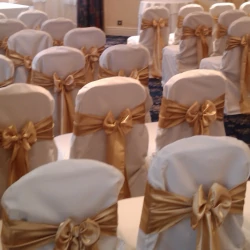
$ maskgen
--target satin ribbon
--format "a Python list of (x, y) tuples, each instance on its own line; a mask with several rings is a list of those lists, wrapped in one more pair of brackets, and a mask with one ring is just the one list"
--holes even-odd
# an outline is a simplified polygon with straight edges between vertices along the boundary
[(0, 88), (5, 87), (13, 83), (14, 81), (14, 77), (12, 77), (8, 79), (1, 82), (0, 83)]
[(183, 27), (183, 23), (184, 17), (182, 16), (178, 16), (177, 23), (177, 28), (180, 29)]
[(218, 21), (219, 17), (217, 16), (212, 16), (213, 21), (214, 19), (215, 24), (218, 24)]
[(161, 78), (161, 73), (162, 55), (162, 51), (164, 47), (164, 40), (162, 32), (162, 30), (164, 27), (168, 27), (168, 19), (166, 19), (160, 18), (159, 20), (155, 20), (155, 19), (151, 21), (144, 19), (142, 21), (141, 29), (144, 30), (149, 28), (153, 28), (154, 30), (155, 35), (154, 39), (153, 58), (153, 63), (151, 73), (154, 78)]
[(85, 79), (85, 73), (84, 69), (80, 69), (79, 71), (73, 72), (63, 79), (59, 78), (56, 72), (52, 76), (48, 76), (40, 72), (36, 71), (32, 71), (31, 83), (45, 88), (47, 89), (54, 88), (54, 92), (62, 95), (61, 99), (62, 103), (62, 111), (63, 113), (61, 117), (61, 134), (67, 133), (71, 133), (73, 131), (74, 111), (74, 105), (71, 92), (76, 88), (81, 88), (86, 84)]
[(63, 41), (54, 39), (53, 42), (53, 46), (63, 46)]
[(22, 66), (24, 66), (28, 73), (27, 83), (30, 83), (31, 78), (32, 62), (32, 58), (29, 56), (25, 56), (20, 54), (15, 51), (9, 50), (7, 50), (6, 55), (8, 57), (12, 60), (16, 68)]
[[(143, 86), (148, 88), (149, 69), (149, 68), (150, 67), (146, 67), (139, 70), (138, 69), (134, 69), (128, 77), (130, 77), (134, 79), (139, 80), (140, 82)], [(106, 68), (99, 67), (99, 79), (110, 77), (119, 76), (125, 76), (125, 74), (124, 70), (119, 70), (118, 72), (114, 72)]]
[(34, 144), (39, 140), (53, 140), (53, 122), (52, 117), (48, 117), (39, 122), (34, 124), (34, 123), (30, 121), (26, 123), (19, 133), (16, 127), (12, 125), (4, 129), (0, 130), (0, 146), (11, 153), (9, 173), (8, 176), (8, 187), (15, 182), (23, 176), (29, 172), (29, 161), (28, 156), (29, 152)]
[(8, 43), (8, 37), (7, 37), (2, 40), (0, 40), (0, 49), (3, 49), (5, 52), (5, 54), (8, 50), (8, 46), (7, 41)]
[(229, 190), (217, 183), (213, 183), (209, 191), (207, 198), (201, 185), (192, 198), (189, 198), (169, 192), (170, 191), (157, 190), (148, 184), (146, 190), (140, 228), (145, 234), (160, 233), (167, 230), (187, 218), (191, 218), (191, 226), (193, 230), (197, 230), (196, 250), (221, 250), (218, 229), (223, 223), (226, 218), (229, 214), (237, 214), (242, 215), (246, 190), (246, 183), (243, 183)]
[(76, 136), (82, 136), (94, 133), (103, 129), (107, 136), (106, 151), (106, 162), (111, 165), (112, 165), (122, 172), (125, 178), (125, 181), (120, 193), (119, 199), (130, 198), (130, 193), (126, 168), (126, 157), (125, 153), (126, 149), (126, 135), (129, 134), (132, 129), (134, 124), (143, 124), (145, 121), (145, 105), (144, 103), (131, 110), (126, 108), (119, 116), (116, 120), (114, 116), (110, 111), (105, 117), (86, 114), (76, 113), (74, 124), (74, 129), (73, 131)]
[(99, 62), (100, 55), (101, 55), (105, 48), (104, 46), (99, 48), (96, 47), (92, 47), (88, 50), (84, 47), (81, 48), (82, 53), (85, 55), (85, 61), (86, 59), (85, 67), (86, 71), (85, 72), (85, 77), (86, 83), (88, 83), (94, 81), (95, 67), (97, 65), (99, 66), (98, 62)]
[(159, 121), (158, 126), (161, 128), (170, 128), (178, 125), (186, 121), (192, 128), (193, 126), (193, 131), (194, 135), (209, 135), (209, 128), (212, 123), (217, 120), (222, 121), (223, 120), (224, 102), (225, 95), (222, 95), (213, 101), (207, 100), (202, 104), (196, 102), (189, 107), (168, 99), (164, 98), (163, 97), (159, 117)]
[(101, 236), (116, 236), (118, 222), (117, 209), (117, 204), (115, 204), (96, 215), (95, 217), (86, 219), (79, 223), (77, 223), (70, 218), (66, 220), (59, 225), (42, 224), (24, 221), (10, 220), (6, 214), (3, 217), (2, 242), (4, 250), (32, 250), (37, 249), (51, 243), (55, 243), (54, 250), (99, 250), (98, 243)]
[(216, 34), (216, 38), (219, 39), (226, 36), (227, 34), (227, 28), (224, 26), (218, 23), (217, 26)]
[(195, 30), (188, 27), (183, 27), (183, 31), (182, 40), (187, 39), (194, 37), (198, 38), (197, 39), (197, 55), (198, 65), (202, 59), (208, 57), (209, 55), (209, 47), (207, 41), (207, 37), (208, 37), (212, 35), (212, 28), (201, 25), (199, 25)]
[(244, 114), (249, 114), (250, 112), (250, 100), (249, 96), (250, 88), (250, 35), (246, 35), (242, 37), (230, 37), (228, 38), (226, 50), (231, 50), (237, 47), (241, 47), (243, 48), (242, 52), (241, 61), (240, 85), (240, 96), (241, 94), (240, 105), (241, 113)]

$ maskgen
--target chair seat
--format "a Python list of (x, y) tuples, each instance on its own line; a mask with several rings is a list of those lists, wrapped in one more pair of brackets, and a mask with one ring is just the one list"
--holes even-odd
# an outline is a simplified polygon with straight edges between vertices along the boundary
[(202, 59), (201, 63), (200, 61), (200, 67), (198, 68), (203, 69), (208, 69), (215, 70), (219, 71), (220, 70), (220, 66), (222, 58), (222, 56), (213, 56), (215, 57), (210, 57)]
[(127, 44), (139, 44), (139, 38), (141, 37), (137, 36), (132, 36), (127, 39)]

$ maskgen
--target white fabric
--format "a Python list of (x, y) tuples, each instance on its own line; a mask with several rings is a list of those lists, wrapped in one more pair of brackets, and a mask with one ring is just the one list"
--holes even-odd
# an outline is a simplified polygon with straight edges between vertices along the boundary
[[(97, 161), (89, 160), (68, 160), (47, 164), (35, 170), (31, 173), (25, 176), (8, 189), (5, 193), (2, 200), (2, 205), (11, 219), (18, 220), (23, 220), (32, 222), (54, 224), (59, 224), (69, 218), (73, 218), (78, 224), (86, 219), (94, 216), (106, 209), (117, 202), (118, 196), (124, 180), (122, 174), (112, 166)], [(115, 250), (117, 243), (117, 237), (113, 236), (107, 236), (101, 235), (98, 245), (100, 250)], [(39, 248), (36, 250), (53, 250), (54, 243)]]
[[(8, 48), (24, 56), (29, 56), (33, 58), (41, 51), (50, 47), (53, 45), (53, 41), (50, 35), (43, 31), (28, 29), (26, 30), (22, 30), (16, 33), (9, 37), (8, 42)], [(14, 82), (23, 82), (23, 83), (27, 82), (28, 73), (25, 67), (21, 66), (16, 68), (15, 74), (15, 78)]]
[(248, 15), (250, 14), (250, 2), (246, 2), (242, 4), (239, 9), (243, 11)]
[(7, 16), (5, 14), (1, 13), (0, 14), (0, 19), (7, 19)]
[[(212, 101), (225, 93), (225, 86), (227, 83), (227, 79), (223, 75), (223, 74), (217, 71), (207, 70), (192, 70), (175, 76), (170, 79), (164, 86), (163, 93), (163, 97), (179, 103), (186, 106), (190, 106), (196, 101), (201, 104), (208, 100)], [(189, 126), (187, 122), (184, 122), (171, 128), (166, 129), (158, 128), (156, 140), (156, 145), (157, 151), (161, 149), (165, 146), (177, 140), (184, 138), (193, 136), (193, 128)], [(219, 121), (215, 120), (209, 127), (210, 135), (215, 136), (225, 136), (224, 124), (223, 121)]]
[(151, 162), (153, 157), (154, 157), (156, 150), (156, 138), (158, 126), (158, 122), (150, 122), (152, 123), (147, 123), (145, 124), (147, 128), (149, 136), (149, 142), (148, 149), (147, 160), (149, 166)]
[(215, 70), (219, 71), (220, 69), (221, 62), (222, 58), (222, 56), (212, 56), (214, 57), (210, 57), (202, 59), (200, 63), (200, 67), (198, 68), (203, 69), (208, 69)]
[[(11, 125), (15, 125), (18, 132), (22, 129), (25, 124), (29, 121), (36, 123), (52, 115), (54, 110), (54, 102), (52, 97), (48, 91), (40, 87), (24, 84), (19, 84), (17, 83), (1, 89), (0, 94), (0, 130), (4, 129)], [(38, 140), (31, 148), (29, 152), (29, 157), (30, 169), (32, 170), (44, 164), (55, 161), (57, 158), (57, 150), (53, 140)], [(1, 147), (0, 148), (0, 159), (1, 163), (0, 180), (0, 198), (7, 187), (7, 176), (9, 165), (10, 153)]]
[[(235, 48), (224, 52), (221, 63), (221, 70), (229, 80), (226, 89), (225, 113), (225, 114), (230, 115), (239, 114), (241, 113), (239, 104), (240, 98), (240, 80), (241, 64), (242, 48), (243, 47), (239, 46)], [(229, 36), (234, 36), (241, 37), (246, 34), (250, 33), (250, 17), (242, 17), (232, 23), (230, 27), (228, 32)]]
[[(0, 19), (0, 40), (3, 40), (4, 38), (8, 38), (15, 33), (22, 30), (26, 28), (25, 24), (18, 20), (10, 19)], [(5, 54), (5, 51), (1, 49), (0, 50), (0, 54)]]
[[(82, 53), (77, 49), (64, 46), (56, 46), (48, 49), (44, 50), (37, 54), (37, 55), (33, 60), (32, 69), (52, 77), (56, 72), (60, 79), (64, 79), (71, 74), (85, 67), (85, 59)], [(54, 131), (55, 135), (60, 135), (60, 130), (61, 120), (63, 112), (61, 105), (61, 93), (55, 92), (53, 87), (48, 91), (54, 96), (56, 107), (53, 116), (55, 124), (55, 128)], [(76, 88), (71, 92), (73, 102), (75, 105), (75, 98), (80, 88)]]
[(14, 76), (14, 72), (15, 70), (13, 62), (8, 58), (6, 56), (0, 55), (0, 83), (4, 81), (9, 79)]
[[(78, 94), (76, 100), (76, 112), (101, 116), (105, 116), (110, 110), (113, 114), (116, 119), (120, 113), (127, 108), (132, 109), (146, 101), (146, 95), (145, 90), (137, 80), (131, 78), (119, 77), (112, 77), (99, 80), (88, 84), (81, 89)], [(139, 196), (144, 194), (145, 183), (147, 174), (147, 170), (145, 164), (145, 158), (147, 154), (148, 146), (148, 134), (145, 124), (136, 124), (131, 131), (126, 137), (126, 166), (130, 189), (132, 196)], [(95, 133), (83, 136), (72, 136), (72, 139), (66, 138), (65, 142), (71, 140), (71, 145), (61, 145), (60, 140), (60, 136), (56, 138), (58, 149), (60, 153), (58, 154), (65, 157), (66, 150), (60, 148), (71, 146), (70, 158), (86, 158), (98, 160), (104, 162), (106, 161), (106, 136), (105, 131), (101, 130)]]
[[(162, 84), (164, 84), (173, 76), (180, 73), (190, 70), (199, 68), (197, 56), (197, 37), (191, 37), (187, 39), (181, 40), (179, 46), (177, 45), (168, 46), (163, 49), (162, 72)], [(192, 29), (196, 29), (200, 25), (204, 25), (208, 27), (212, 27), (213, 23), (211, 15), (205, 12), (196, 12), (188, 14), (184, 19), (183, 25)], [(209, 50), (208, 54), (211, 55), (212, 51), (212, 37), (206, 37), (207, 42)]]
[(10, 3), (4, 2), (0, 2), (0, 12), (6, 15), (8, 19), (9, 18), (17, 18), (17, 17), (21, 12), (26, 11), (29, 9), (29, 6), (17, 4)]
[(139, 42), (140, 36), (132, 36), (127, 39), (127, 44), (139, 44)]
[(18, 16), (18, 19), (22, 21), (28, 28), (33, 29), (41, 29), (39, 28), (43, 25), (41, 24), (47, 20), (48, 20), (48, 15), (44, 12), (36, 10), (31, 10), (23, 12)]
[(58, 40), (63, 41), (65, 34), (69, 31), (75, 28), (76, 28), (76, 24), (74, 23), (69, 19), (62, 18), (58, 18), (56, 19), (50, 19), (46, 21), (42, 24), (41, 30), (42, 30), (48, 33), (53, 37), (51, 38)]

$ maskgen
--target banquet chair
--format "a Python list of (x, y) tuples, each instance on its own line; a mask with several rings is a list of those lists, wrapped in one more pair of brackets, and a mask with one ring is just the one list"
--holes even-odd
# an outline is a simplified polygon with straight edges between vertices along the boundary
[(105, 162), (114, 166), (124, 174), (125, 178), (125, 184), (119, 197), (120, 199), (132, 196), (132, 197), (142, 195), (144, 192), (147, 173), (147, 167), (145, 162), (148, 146), (148, 133), (145, 124), (145, 115), (148, 111), (145, 107), (146, 93), (139, 81), (131, 78), (123, 77), (112, 77), (99, 80), (88, 84), (81, 89), (76, 98), (75, 116), (73, 134), (69, 134), (58, 136), (55, 139), (59, 154), (59, 159), (82, 159), (86, 158)]
[(7, 16), (5, 14), (1, 13), (0, 14), (0, 19), (7, 19)]
[(250, 2), (249, 1), (244, 3), (240, 6), (240, 8), (239, 9), (243, 11), (249, 16), (250, 16)]
[[(3, 220), (2, 242), (5, 249), (41, 249), (46, 250), (61, 249), (82, 249), (117, 250), (120, 242), (117, 236), (117, 223), (118, 219), (117, 206), (118, 195), (124, 180), (120, 172), (110, 165), (91, 160), (65, 160), (44, 165), (28, 174), (15, 183), (5, 192), (1, 203), (5, 212), (5, 216)], [(13, 223), (17, 223), (20, 226), (17, 232), (13, 227)], [(29, 237), (32, 233), (34, 237)]]
[(6, 87), (14, 82), (14, 74), (15, 70), (13, 62), (7, 57), (3, 55), (0, 55), (0, 88)]
[(74, 114), (75, 98), (80, 88), (86, 84), (85, 79), (85, 59), (82, 53), (77, 49), (64, 46), (56, 46), (44, 50), (37, 54), (32, 63), (32, 69), (31, 84), (41, 86), (47, 89), (54, 96), (55, 102), (55, 111), (53, 115), (55, 123), (54, 132), (55, 135), (73, 132), (73, 122)]
[(30, 10), (23, 12), (19, 14), (17, 18), (23, 22), (28, 27), (26, 28), (40, 30), (42, 23), (48, 20), (48, 15), (44, 12), (36, 10)]
[(106, 40), (106, 36), (104, 32), (100, 29), (95, 27), (88, 27), (86, 28), (76, 28), (68, 32), (64, 37), (64, 45), (75, 48), (81, 50), (85, 57), (86, 64), (85, 65), (85, 77), (86, 83), (88, 83), (98, 79), (99, 67), (99, 59), (101, 55), (105, 48)]
[(235, 138), (225, 137), (194, 136), (196, 137), (182, 139), (163, 148), (154, 159), (149, 169), (147, 189), (144, 197), (135, 198), (119, 201), (118, 206), (118, 214), (119, 218), (118, 235), (126, 244), (126, 250), (182, 249), (189, 250), (200, 249), (243, 250), (247, 250), (246, 246), (249, 230), (243, 231), (242, 226), (247, 221), (250, 226), (250, 215), (248, 210), (250, 206), (250, 186), (247, 182), (249, 177), (250, 161), (250, 154), (248, 146)]
[(244, 12), (240, 10), (230, 10), (222, 13), (219, 18), (218, 21), (216, 33), (216, 37), (214, 43), (213, 53), (211, 57), (205, 58), (201, 61), (199, 69), (209, 69), (220, 70), (220, 66), (222, 57), (222, 55), (224, 52), (227, 44), (228, 34), (228, 29), (233, 22), (238, 19), (247, 15)]
[(15, 33), (22, 30), (26, 28), (25, 24), (22, 22), (18, 20), (14, 19), (0, 19), (0, 54), (5, 54), (8, 47), (7, 44), (8, 38)]
[(162, 84), (164, 84), (173, 76), (180, 73), (190, 70), (199, 68), (200, 60), (207, 57), (212, 54), (212, 39), (211, 35), (213, 22), (211, 17), (209, 13), (203, 12), (195, 12), (189, 14), (184, 18), (183, 23), (183, 30), (181, 39), (179, 45), (175, 45), (167, 46), (163, 49), (162, 68)]
[(63, 40), (66, 33), (71, 30), (75, 28), (76, 28), (76, 24), (71, 21), (70, 19), (62, 18), (57, 18), (55, 19), (50, 19), (44, 22), (41, 27), (41, 30), (46, 32), (50, 34), (52, 37), (54, 41), (54, 46), (59, 46), (63, 45)]
[(77, 0), (63, 0), (63, 16), (66, 18), (71, 20), (75, 23), (77, 23)]
[(53, 123), (52, 116), (54, 108), (54, 102), (52, 96), (44, 88), (21, 83), (16, 83), (0, 89), (0, 129), (1, 133), (0, 160), (1, 164), (0, 175), (0, 200), (5, 189), (30, 171), (44, 164), (55, 161), (57, 158), (57, 150), (53, 138)]
[(16, 33), (9, 37), (8, 42), (8, 49), (6, 54), (13, 62), (15, 66), (15, 77), (14, 82), (30, 83), (31, 78), (32, 62), (33, 58), (41, 51), (48, 48), (53, 46), (53, 40), (50, 35), (45, 32), (31, 29), (23, 30)]
[[(147, 96), (146, 103), (145, 101), (146, 109), (149, 111), (153, 104), (152, 98), (150, 94), (148, 86), (149, 74), (149, 63), (150, 57), (148, 51), (144, 46), (140, 45), (134, 45), (130, 44), (126, 45), (119, 44), (121, 45), (116, 45), (106, 49), (100, 57), (100, 61), (99, 78), (103, 78), (117, 76), (125, 76), (134, 78), (139, 80), (142, 86), (144, 86)], [(146, 122), (151, 122), (150, 111), (146, 115)]]

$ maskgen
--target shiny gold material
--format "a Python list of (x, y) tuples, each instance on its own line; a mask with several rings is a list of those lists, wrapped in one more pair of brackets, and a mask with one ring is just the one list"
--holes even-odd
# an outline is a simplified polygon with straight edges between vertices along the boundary
[(219, 39), (223, 37), (227, 36), (227, 28), (224, 26), (218, 23), (217, 26), (216, 34), (216, 38)]
[(5, 87), (13, 83), (14, 81), (14, 77), (12, 77), (2, 82), (0, 82), (0, 88)]
[(63, 44), (64, 46), (63, 41), (58, 40), (54, 39), (53, 44), (53, 46), (63, 46)]
[(2, 40), (0, 40), (0, 49), (3, 49), (5, 52), (5, 54), (8, 50), (8, 46), (7, 41), (8, 43), (8, 37), (6, 37)]

